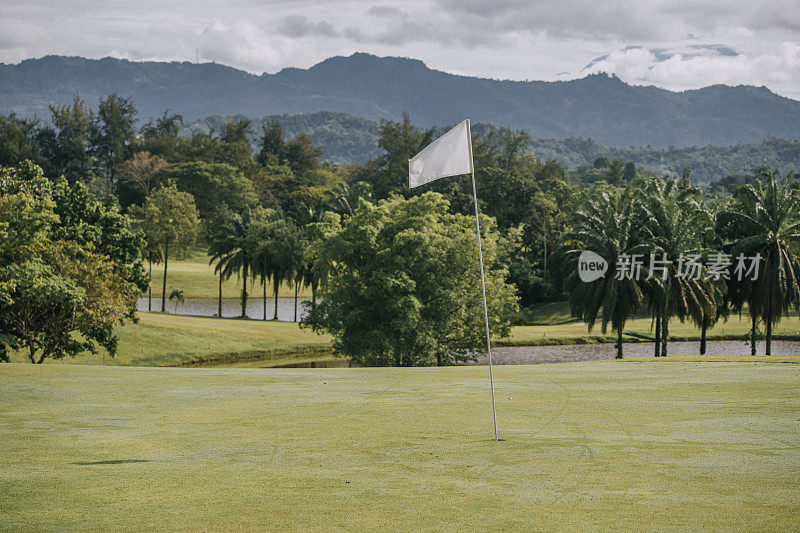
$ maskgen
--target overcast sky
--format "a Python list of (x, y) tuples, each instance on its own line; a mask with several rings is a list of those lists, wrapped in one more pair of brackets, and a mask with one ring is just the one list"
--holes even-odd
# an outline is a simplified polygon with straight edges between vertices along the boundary
[(784, 96), (800, 99), (800, 2), (796, 0), (635, 0), (406, 0), (374, 1), (238, 0), (233, 2), (197, 0), (122, 1), (78, 0), (0, 0), (0, 62), (11, 63), (48, 54), (77, 55), (93, 58), (109, 56), (137, 60), (165, 60), (214, 61), (256, 73), (273, 72), (289, 66), (306, 68), (328, 57), (363, 52), (421, 59), (431, 68), (459, 74), (516, 80), (571, 79), (600, 71), (614, 73), (631, 84), (652, 84), (675, 90), (700, 87), (716, 83), (764, 85)]

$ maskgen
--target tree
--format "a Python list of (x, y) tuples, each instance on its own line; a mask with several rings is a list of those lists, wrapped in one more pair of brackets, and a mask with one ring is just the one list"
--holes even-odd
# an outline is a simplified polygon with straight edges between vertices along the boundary
[[(474, 220), (467, 216), (448, 213), (449, 203), (438, 193), (425, 193), (406, 200), (396, 198), (377, 204), (362, 201), (352, 217), (346, 218), (338, 229), (332, 228), (321, 243), (317, 260), (330, 272), (330, 278), (322, 293), (322, 300), (304, 321), (316, 331), (329, 331), (334, 337), (334, 347), (337, 353), (348, 356), (357, 364), (393, 366), (440, 365), (472, 359), (484, 347), (483, 312)], [(509, 317), (517, 309), (512, 287), (505, 283), (506, 270), (498, 261), (497, 233), (492, 230), (493, 222), (485, 216), (483, 222), (487, 291), (491, 331), (500, 336), (509, 332)]]
[[(602, 332), (606, 331), (609, 323), (617, 333), (617, 358), (623, 358), (623, 333), (625, 324), (644, 304), (644, 294), (637, 280), (626, 276), (618, 280), (616, 274), (622, 255), (631, 253), (636, 244), (633, 232), (632, 202), (629, 194), (614, 190), (608, 191), (601, 190), (597, 195), (589, 199), (585, 206), (575, 214), (575, 230), (567, 236), (568, 249), (565, 255), (569, 273), (566, 282), (572, 314), (585, 321), (590, 332), (601, 314)], [(592, 251), (604, 259), (608, 266), (607, 275), (590, 282), (581, 281), (578, 274), (578, 258), (584, 250)]]
[(190, 193), (194, 198), (201, 218), (205, 219), (211, 216), (218, 205), (224, 202), (232, 211), (242, 211), (255, 206), (258, 201), (252, 182), (235, 167), (228, 164), (212, 163), (195, 161), (173, 165), (161, 173), (161, 179), (173, 182), (179, 190)]
[(147, 243), (161, 247), (164, 264), (164, 271), (162, 283), (162, 293), (161, 312), (165, 311), (168, 264), (170, 249), (174, 252), (181, 252), (186, 250), (195, 240), (198, 231), (199, 217), (193, 198), (190, 194), (180, 191), (172, 184), (155, 190), (147, 198), (143, 206), (134, 210), (146, 235)]
[(174, 289), (170, 294), (169, 299), (171, 301), (175, 300), (175, 313), (177, 313), (177, 309), (179, 304), (185, 303), (185, 294), (183, 290), (178, 289)]
[[(41, 169), (30, 163), (23, 163), (17, 167), (0, 169), (0, 359), (7, 359), (8, 347), (26, 349), (30, 362), (40, 364), (46, 359), (73, 356), (83, 351), (96, 352), (101, 345), (114, 357), (118, 343), (112, 328), (127, 318), (135, 318), (135, 303), (141, 288), (143, 270), (137, 254), (142, 238), (128, 230), (128, 219), (112, 208), (87, 195), (82, 185), (71, 186), (63, 179), (54, 184), (45, 180)], [(137, 250), (131, 255), (129, 247)]]
[(226, 208), (215, 215), (216, 224), (211, 230), (211, 237), (208, 251), (211, 262), (217, 261), (216, 269), (223, 278), (228, 279), (235, 274), (242, 281), (241, 302), (241, 317), (246, 318), (248, 293), (247, 292), (247, 280), (251, 277), (255, 263), (255, 254), (256, 242), (254, 238), (255, 229), (266, 224), (267, 219), (272, 216), (272, 212), (263, 208), (258, 207), (253, 209), (246, 209), (240, 213), (232, 212)]
[(144, 197), (146, 197), (158, 182), (159, 173), (167, 167), (167, 161), (163, 158), (157, 155), (153, 155), (146, 151), (141, 151), (133, 154), (133, 156), (122, 164), (119, 169), (118, 175), (120, 179), (128, 183)]
[(277, 119), (271, 119), (268, 123), (262, 125), (262, 133), (259, 142), (259, 150), (257, 158), (258, 162), (263, 166), (278, 166), (284, 163), (286, 159), (285, 131), (283, 127)]
[(285, 145), (285, 156), (286, 162), (294, 174), (301, 176), (306, 173), (319, 167), (319, 157), (323, 154), (323, 150), (315, 146), (310, 135), (302, 133), (295, 138), (289, 141)]
[(87, 106), (83, 99), (76, 95), (71, 105), (50, 106), (51, 121), (55, 129), (52, 136), (46, 143), (47, 153), (55, 175), (64, 175), (71, 184), (79, 181), (86, 182), (90, 180), (93, 169), (93, 164), (89, 150), (91, 143), (92, 128), (95, 121), (95, 115)]
[(388, 121), (381, 121), (379, 128), (379, 135), (378, 146), (386, 152), (378, 158), (370, 161), (356, 177), (356, 181), (365, 181), (371, 184), (374, 197), (378, 199), (388, 198), (393, 192), (407, 191), (408, 173), (408, 160), (433, 140), (434, 129), (422, 130), (412, 125), (408, 113), (403, 113), (402, 121), (398, 122)]
[(248, 168), (253, 165), (250, 142), (248, 136), (252, 131), (252, 123), (248, 118), (243, 118), (238, 120), (228, 120), (224, 126), (220, 135), (219, 143), (221, 150), (221, 161), (228, 164), (241, 169)]
[(161, 157), (172, 163), (179, 162), (180, 156), (179, 152), (180, 146), (180, 140), (179, 135), (180, 129), (183, 124), (183, 117), (178, 114), (171, 114), (167, 109), (161, 116), (154, 119), (152, 117), (141, 129), (141, 136), (140, 143), (142, 151), (148, 152), (153, 155)]
[[(718, 232), (732, 240), (731, 255), (734, 260), (741, 254), (752, 258), (758, 256), (761, 260), (761, 270), (749, 286), (747, 298), (751, 315), (763, 319), (766, 330), (765, 334), (766, 354), (771, 355), (772, 327), (787, 313), (790, 306), (800, 307), (800, 264), (793, 245), (800, 240), (800, 192), (786, 183), (780, 183), (772, 170), (766, 169), (761, 174), (761, 181), (753, 185), (745, 185), (738, 189), (731, 209), (723, 211), (717, 217)], [(791, 173), (783, 180), (791, 182)]]
[(115, 92), (100, 101), (96, 117), (92, 124), (91, 131), (91, 140), (92, 150), (100, 163), (106, 179), (106, 191), (111, 191), (115, 182), (117, 167), (124, 161), (129, 158), (133, 150), (136, 133), (135, 127), (137, 111), (130, 100), (120, 96)]
[(266, 319), (266, 284), (271, 278), (274, 294), (274, 309), (273, 320), (278, 320), (278, 295), (280, 284), (289, 281), (293, 281), (302, 268), (304, 247), (302, 240), (302, 233), (290, 219), (273, 217), (254, 229), (253, 237), (255, 258), (255, 266), (264, 288), (264, 319)]
[(0, 166), (13, 166), (25, 160), (29, 160), (41, 166), (50, 164), (49, 160), (45, 159), (46, 154), (43, 153), (43, 137), (46, 133), (52, 135), (53, 131), (43, 127), (38, 119), (30, 119), (22, 117), (17, 117), (13, 112), (8, 115), (0, 115)]
[(635, 238), (641, 244), (634, 251), (648, 255), (660, 261), (658, 270), (649, 272), (646, 289), (656, 317), (656, 337), (660, 340), (661, 356), (668, 355), (669, 319), (676, 315), (682, 322), (688, 318), (701, 325), (709, 317), (716, 317), (718, 301), (713, 297), (722, 290), (709, 280), (705, 268), (698, 262), (698, 276), (688, 276), (680, 271), (679, 258), (700, 257), (704, 252), (702, 238), (705, 232), (710, 230), (710, 222), (704, 215), (699, 203), (699, 191), (692, 188), (681, 188), (675, 181), (665, 182), (660, 179), (645, 180), (640, 186), (635, 221)]
[(499, 146), (500, 150), (499, 157), (503, 168), (507, 171), (514, 169), (519, 163), (522, 156), (530, 145), (531, 141), (530, 135), (524, 130), (515, 131), (510, 129), (510, 127), (506, 127), (501, 130)]

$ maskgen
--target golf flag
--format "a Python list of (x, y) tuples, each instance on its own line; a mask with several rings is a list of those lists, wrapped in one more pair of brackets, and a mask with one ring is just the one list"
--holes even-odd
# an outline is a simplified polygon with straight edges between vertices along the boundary
[(426, 147), (409, 161), (409, 187), (413, 188), (433, 181), (443, 177), (470, 174), (472, 179), (473, 196), (474, 200), (479, 258), (488, 356), (495, 442), (498, 440), (496, 408), (493, 378), (491, 345), (482, 248), (479, 213), (472, 153), (470, 121), (466, 119)]
[(467, 174), (471, 173), (473, 169), (469, 119), (460, 123), (426, 147), (409, 161), (409, 187), (413, 188), (433, 181), (443, 177)]

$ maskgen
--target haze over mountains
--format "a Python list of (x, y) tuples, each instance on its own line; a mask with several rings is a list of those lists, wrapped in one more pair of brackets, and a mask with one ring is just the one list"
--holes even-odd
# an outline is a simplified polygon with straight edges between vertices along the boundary
[(94, 107), (100, 97), (115, 92), (132, 99), (143, 119), (169, 109), (191, 121), (214, 115), (244, 115), (255, 119), (266, 115), (336, 111), (371, 120), (399, 118), (404, 110), (419, 126), (445, 126), (466, 118), (529, 131), (532, 137), (564, 139), (570, 137), (590, 138), (610, 146), (649, 145), (655, 148), (712, 144), (730, 145), (761, 140), (769, 136), (800, 139), (800, 102), (774, 94), (765, 87), (719, 85), (676, 93), (655, 87), (632, 86), (603, 74), (565, 82), (534, 82), (503, 81), (459, 76), (432, 70), (417, 60), (356, 54), (349, 57), (332, 57), (308, 69), (286, 69), (274, 74), (255, 75), (217, 64), (134, 62), (109, 58), (95, 60), (73, 57), (49, 56), (12, 65), (0, 64), (0, 113), (15, 112), (20, 115), (46, 117), (48, 104), (68, 103), (77, 92)]

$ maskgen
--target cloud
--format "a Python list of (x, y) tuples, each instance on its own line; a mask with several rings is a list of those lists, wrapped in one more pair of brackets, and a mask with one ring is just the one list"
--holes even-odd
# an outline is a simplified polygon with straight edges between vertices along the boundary
[(715, 83), (766, 85), (784, 95), (800, 98), (800, 67), (797, 48), (800, 42), (800, 3), (793, 0), (763, 0), (755, 3), (742, 0), (666, 0), (597, 2), (593, 0), (392, 0), (303, 0), (262, 2), (243, 0), (222, 3), (215, 0), (140, 0), (135, 3), (95, 0), (27, 0), (23, 3), (0, 2), (0, 62), (13, 62), (49, 54), (78, 55), (96, 58), (112, 55), (134, 60), (189, 60), (214, 61), (257, 73), (276, 71), (286, 67), (308, 67), (331, 56), (362, 52), (422, 59), (432, 68), (465, 75), (513, 79), (567, 79), (602, 70), (614, 73), (628, 82), (653, 84), (672, 89), (693, 88)]
[(328, 37), (334, 37), (339, 35), (327, 21), (312, 22), (306, 15), (291, 15), (284, 18), (278, 32), (289, 37), (323, 36)]
[(800, 43), (783, 43), (774, 50), (752, 54), (743, 54), (723, 45), (692, 45), (683, 48), (652, 50), (641, 47), (628, 47), (599, 57), (591, 62), (582, 70), (582, 74), (602, 72), (614, 73), (624, 80), (635, 84), (651, 84), (676, 89), (692, 88), (700, 85), (723, 84), (734, 85), (744, 83), (772, 86), (797, 86), (797, 73), (800, 69)]

